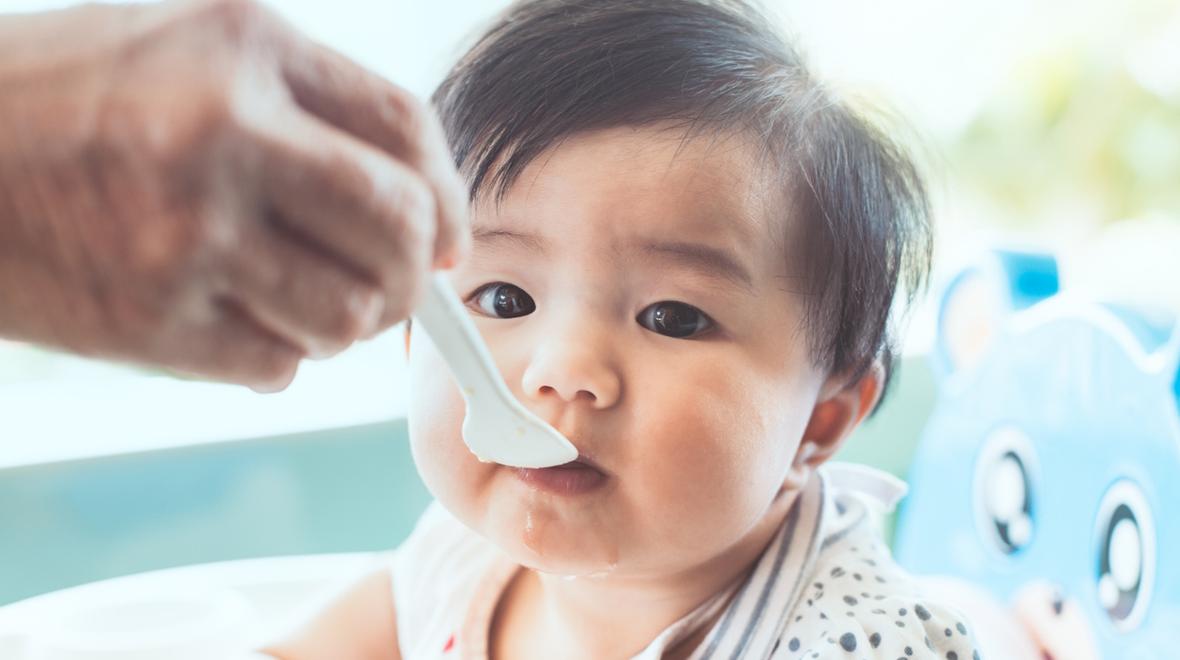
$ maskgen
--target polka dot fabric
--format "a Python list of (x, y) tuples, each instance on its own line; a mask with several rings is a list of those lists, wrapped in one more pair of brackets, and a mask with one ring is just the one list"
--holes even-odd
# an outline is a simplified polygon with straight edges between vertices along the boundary
[(816, 660), (828, 658), (879, 660), (980, 660), (967, 620), (950, 608), (923, 598), (913, 579), (896, 564), (867, 521), (859, 521), (844, 533), (829, 536), (822, 546), (808, 580), (771, 655), (774, 660)]

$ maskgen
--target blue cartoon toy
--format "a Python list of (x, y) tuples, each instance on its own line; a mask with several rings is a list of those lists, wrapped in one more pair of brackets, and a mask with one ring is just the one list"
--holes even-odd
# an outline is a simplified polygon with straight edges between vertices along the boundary
[(941, 597), (959, 605), (974, 622), (986, 658), (1001, 660), (1180, 659), (1180, 328), (1172, 318), (1077, 299), (1059, 291), (1056, 262), (1049, 256), (999, 252), (991, 262), (963, 271), (949, 286), (940, 311), (935, 363), (940, 394), (910, 472), (911, 495), (900, 513), (896, 550), (899, 561), (916, 572), (939, 575), (928, 584)]

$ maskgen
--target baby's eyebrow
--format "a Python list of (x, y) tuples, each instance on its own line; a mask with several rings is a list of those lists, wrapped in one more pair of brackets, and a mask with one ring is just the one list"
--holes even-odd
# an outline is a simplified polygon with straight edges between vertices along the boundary
[(641, 251), (652, 257), (663, 257), (679, 263), (683, 266), (709, 274), (718, 275), (748, 290), (753, 290), (753, 278), (738, 258), (727, 250), (699, 243), (671, 241), (647, 241), (638, 245)]
[[(637, 249), (648, 257), (665, 259), (691, 269), (727, 280), (749, 291), (753, 291), (753, 278), (737, 257), (727, 250), (700, 243), (680, 241), (647, 240), (631, 245), (632, 249)], [(548, 242), (545, 237), (503, 229), (476, 227), (472, 230), (475, 243), (489, 246), (505, 242), (542, 254), (548, 250)]]
[(545, 252), (547, 248), (547, 242), (544, 238), (531, 234), (521, 233), (503, 229), (492, 229), (484, 227), (475, 227), (472, 233), (473, 241), (478, 244), (492, 245), (506, 241), (536, 252)]

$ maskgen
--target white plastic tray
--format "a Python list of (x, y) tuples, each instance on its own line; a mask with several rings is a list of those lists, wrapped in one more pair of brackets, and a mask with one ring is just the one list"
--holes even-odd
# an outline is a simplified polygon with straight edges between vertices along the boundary
[(319, 609), (333, 596), (387, 561), (385, 554), (364, 553), (255, 559), (185, 567), (117, 578), (51, 593), (0, 608), (0, 658), (7, 660), (225, 660), (247, 656), (250, 650), (278, 637)]

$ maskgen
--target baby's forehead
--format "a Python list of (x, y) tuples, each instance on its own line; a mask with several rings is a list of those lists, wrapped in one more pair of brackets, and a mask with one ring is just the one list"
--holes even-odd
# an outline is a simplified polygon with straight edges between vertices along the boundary
[(545, 150), (526, 165), (500, 198), (490, 194), (478, 195), (474, 210), (476, 227), (519, 225), (560, 226), (567, 230), (596, 226), (602, 239), (633, 234), (651, 234), (697, 240), (728, 240), (746, 244), (782, 243), (787, 232), (788, 208), (786, 187), (753, 139), (739, 132), (688, 132), (680, 127), (658, 126), (623, 126), (584, 132), (567, 137)]

